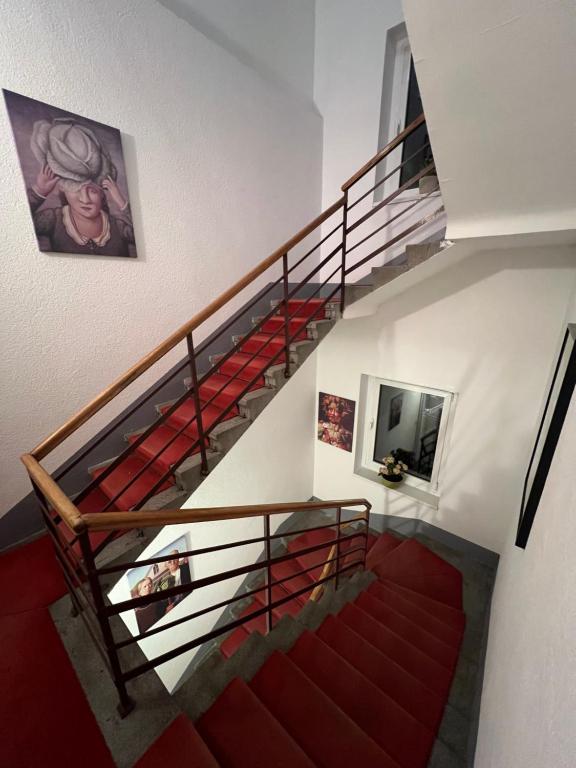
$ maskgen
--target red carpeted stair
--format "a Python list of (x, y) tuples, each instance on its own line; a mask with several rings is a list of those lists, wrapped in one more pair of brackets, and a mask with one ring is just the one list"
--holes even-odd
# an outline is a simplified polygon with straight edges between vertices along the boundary
[[(198, 438), (198, 429), (193, 400), (187, 400), (146, 438), (109, 476), (102, 480), (99, 489), (103, 498), (100, 510), (123, 489), (149, 462), (154, 461), (115, 502), (112, 509), (130, 510), (137, 507), (159, 481), (183, 456), (200, 452), (200, 446), (193, 447)], [(283, 328), (284, 318), (277, 314), (263, 323), (261, 331), (240, 344), (238, 351), (227, 360), (201, 384), (199, 392), (202, 408), (203, 423), (205, 430), (219, 419), (225, 410), (230, 409), (222, 419), (228, 419), (238, 415), (237, 400), (246, 389), (255, 390), (265, 386), (264, 373), (274, 355), (283, 351), (285, 342)], [(312, 299), (307, 303), (303, 300), (289, 300), (289, 311), (295, 315), (289, 324), (290, 335), (296, 335), (299, 340), (307, 338), (307, 326), (311, 319), (324, 319), (327, 315), (321, 299)], [(156, 493), (174, 485), (173, 477), (168, 477)], [(106, 467), (100, 467), (92, 472), (93, 479), (99, 477)], [(284, 363), (285, 355), (280, 353), (274, 364)], [(138, 434), (128, 437), (129, 444), (136, 443)], [(170, 406), (165, 404), (158, 409), (165, 414)], [(177, 434), (185, 426), (183, 434)]]
[[(377, 579), (335, 615), (329, 614), (315, 632), (305, 630), (287, 653), (274, 651), (249, 683), (236, 677), (195, 725), (181, 714), (139, 760), (135, 768), (159, 768), (177, 761), (182, 766), (234, 768), (343, 768), (350, 765), (387, 768), (426, 768), (448, 696), (465, 626), (465, 615), (453, 604), (461, 601), (461, 573), (413, 540), (402, 540), (387, 534), (369, 540), (374, 572), (387, 574)], [(65, 591), (45, 539), (0, 559), (0, 594), (3, 610), (14, 614), (0, 618), (0, 638), (3, 650), (2, 670), (4, 689), (11, 692), (1, 704), (4, 729), (3, 760), (12, 768), (40, 765), (49, 768), (76, 763), (79, 753), (86, 768), (113, 768), (113, 763), (45, 606)], [(299, 535), (289, 543), (288, 550), (296, 552), (316, 544), (329, 548), (335, 531), (326, 529)], [(266, 631), (264, 616), (248, 621), (226, 639), (224, 653), (229, 656), (253, 630)], [(297, 570), (309, 564), (307, 555), (299, 555), (295, 564), (280, 563), (279, 575), (291, 575), (295, 588), (303, 583), (312, 589), (314, 582)], [(29, 561), (44, 563), (41, 579), (23, 581), (26, 586), (17, 599), (9, 586), (17, 582)], [(296, 617), (306, 599), (293, 597), (275, 611), (276, 620), (286, 613)], [(247, 615), (265, 605), (264, 589), (243, 614)], [(273, 598), (291, 597), (290, 589), (276, 585)], [(74, 726), (62, 740), (61, 721), (74, 721)]]
[(181, 768), (220, 768), (218, 764), (192, 723), (186, 716), (181, 713), (154, 743), (137, 763), (134, 768), (167, 768), (172, 765)]
[[(336, 615), (329, 615), (315, 632), (305, 630), (288, 653), (273, 652), (248, 685), (236, 678), (197, 723), (197, 729), (219, 765), (229, 768), (309, 765), (340, 768), (351, 765), (387, 768), (426, 768), (448, 696), (465, 626), (464, 613), (453, 605), (461, 602), (462, 579), (459, 572), (416, 542), (387, 534), (370, 540), (369, 560), (375, 572), (384, 572), (387, 578), (379, 578)], [(317, 544), (329, 546), (335, 531), (327, 530), (304, 534), (291, 541), (287, 549), (294, 552)], [(253, 620), (227, 637), (225, 654), (229, 656), (254, 629), (266, 630), (262, 622)], [(310, 565), (309, 555), (300, 555), (297, 561), (302, 568)], [(297, 573), (283, 563), (278, 575)], [(245, 614), (264, 604), (262, 599), (245, 610)], [(307, 584), (305, 576), (300, 573), (295, 585)], [(421, 593), (405, 584), (423, 588)], [(295, 598), (293, 607), (303, 604)], [(149, 768), (147, 762), (137, 768)]]
[[(271, 567), (273, 581), (286, 580), (273, 587), (273, 601), (284, 599), (301, 590), (309, 590), (277, 607), (274, 611), (275, 621), (287, 613), (294, 617), (307, 602), (313, 589), (323, 570), (323, 563), (329, 556), (336, 534), (335, 528), (327, 527), (298, 535), (291, 539), (287, 547), (288, 552), (295, 555), (295, 559), (283, 561)], [(232, 632), (219, 647), (226, 657), (230, 657), (246, 639), (251, 632), (256, 631), (266, 634), (266, 617), (263, 615), (249, 620)], [(362, 561), (362, 551), (350, 551), (364, 547), (365, 536), (349, 536), (347, 540), (340, 543), (340, 551), (343, 567), (349, 566)], [(264, 588), (245, 609), (240, 613), (239, 617), (246, 617), (266, 605), (266, 593)], [(313, 552), (298, 554), (309, 548), (323, 544), (327, 545)], [(376, 537), (368, 536), (369, 547), (377, 542)]]

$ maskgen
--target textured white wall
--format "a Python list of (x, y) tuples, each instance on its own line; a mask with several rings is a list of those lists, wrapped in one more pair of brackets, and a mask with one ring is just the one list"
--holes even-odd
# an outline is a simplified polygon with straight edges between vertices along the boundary
[[(205, 480), (185, 506), (190, 508), (306, 501), (312, 496), (314, 455), (317, 352), (314, 352), (278, 393), (264, 411)], [(239, 520), (165, 527), (139, 558), (151, 557), (188, 530), (193, 547), (198, 548), (263, 536), (262, 518), (248, 518)], [(142, 649), (150, 658), (212, 630), (220, 612), (216, 611), (178, 626), (166, 634), (160, 633), (141, 643)], [(255, 562), (263, 547), (257, 544), (192, 558), (193, 578), (198, 579)], [(244, 579), (236, 578), (196, 591), (169, 613), (169, 620), (208, 607), (233, 596)], [(158, 673), (168, 689), (172, 690), (197, 650), (193, 650), (158, 668)], [(110, 594), (114, 600), (129, 599), (129, 591), (126, 580), (121, 580)], [(129, 630), (136, 632), (136, 622), (132, 613), (126, 613), (126, 620)], [(275, 515), (271, 520), (272, 533), (284, 519), (286, 515)]]
[(158, 0), (164, 5), (194, 25), (243, 61), (255, 67), (264, 76), (286, 84), (296, 92), (311, 101), (313, 93), (314, 41), (314, 0), (240, 0)]
[(324, 119), (323, 164), (323, 207), (327, 207), (339, 197), (341, 185), (378, 150), (382, 86), (387, 29), (403, 21), (401, 0), (357, 0), (353, 3), (342, 0), (316, 0), (316, 33), (314, 94), (316, 103)]
[(568, 170), (576, 166), (574, 127), (576, 123), (576, 101), (571, 63), (576, 59), (576, 14), (573, 0), (542, 2), (535, 0), (486, 0), (474, 3), (457, 0), (403, 0), (406, 21), (449, 222), (448, 236), (454, 238), (574, 228), (576, 205), (576, 176)]
[[(274, 86), (154, 0), (58, 0), (23, 0), (17, 3), (0, 0), (0, 68), (3, 87), (120, 128), (122, 133), (139, 254), (138, 260), (55, 255), (38, 252), (6, 110), (0, 107), (0, 220), (0, 255), (3, 276), (0, 299), (2, 439), (0, 443), (1, 512), (5, 511), (31, 490), (17, 456), (30, 449), (183, 322), (197, 312), (316, 215), (320, 206), (321, 122), (314, 109)], [(145, 377), (55, 454), (47, 466), (52, 467), (85, 442), (160, 373), (160, 369)]]
[(380, 288), (381, 307), (367, 317), (341, 321), (318, 349), (318, 389), (358, 401), (362, 373), (402, 382), (456, 392), (454, 419), (440, 480), (438, 510), (353, 473), (355, 455), (316, 442), (314, 494), (321, 498), (365, 497), (373, 503), (373, 512), (418, 518), (500, 553), (511, 518), (517, 513), (526, 463), (548, 376), (562, 336), (565, 311), (576, 276), (576, 254), (573, 248), (507, 249), (483, 252), (481, 247), (460, 262), (459, 243), (443, 254), (446, 269), (396, 296)]
[[(512, 519), (506, 546), (500, 560), (493, 600), (475, 764), (476, 768), (508, 768), (512, 766), (570, 768), (574, 765), (576, 752), (576, 655), (574, 651), (574, 638), (576, 634), (576, 609), (574, 601), (576, 520), (576, 476), (574, 472), (574, 457), (576, 453), (576, 397), (573, 396), (526, 550), (515, 548), (514, 541), (517, 518)], [(576, 311), (571, 320), (576, 321)]]

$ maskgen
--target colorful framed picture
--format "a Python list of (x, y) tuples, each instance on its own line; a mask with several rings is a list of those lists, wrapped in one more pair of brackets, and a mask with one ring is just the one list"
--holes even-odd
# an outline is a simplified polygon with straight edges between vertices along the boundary
[(36, 237), (40, 251), (93, 256), (137, 257), (124, 158), (119, 130), (4, 89), (4, 97), (13, 132)]
[[(159, 563), (155, 563), (138, 567), (126, 572), (126, 577), (130, 590), (130, 596), (134, 598), (143, 597), (169, 589), (173, 587), (188, 584), (192, 581), (192, 572), (189, 558), (180, 554), (190, 550), (188, 534), (185, 534), (155, 553), (148, 556), (149, 559), (171, 555), (169, 560)], [(139, 632), (144, 634), (188, 595), (183, 594), (137, 607), (134, 611)]]
[(346, 451), (352, 452), (354, 425), (355, 402), (346, 398), (320, 392), (319, 397), (318, 420), (318, 439), (323, 442)]

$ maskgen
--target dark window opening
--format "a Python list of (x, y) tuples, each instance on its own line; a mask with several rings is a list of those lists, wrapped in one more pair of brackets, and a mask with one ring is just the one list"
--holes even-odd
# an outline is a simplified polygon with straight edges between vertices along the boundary
[(392, 453), (408, 466), (408, 474), (429, 481), (431, 477), (435, 459), (441, 420), (445, 397), (386, 385), (380, 385), (373, 458), (377, 462), (381, 462), (384, 457)]
[[(400, 171), (400, 187), (433, 161), (433, 157), (426, 124), (422, 124), (403, 143), (402, 163), (407, 161)], [(423, 106), (415, 71), (414, 63), (411, 59), (405, 125), (406, 127), (418, 117), (423, 111)], [(411, 184), (409, 188), (417, 188), (420, 182), (417, 181)]]

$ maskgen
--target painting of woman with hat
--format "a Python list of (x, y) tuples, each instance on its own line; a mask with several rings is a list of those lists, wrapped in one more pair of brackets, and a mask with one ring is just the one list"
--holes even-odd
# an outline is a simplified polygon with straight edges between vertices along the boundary
[(120, 135), (118, 130), (4, 90), (27, 190), (28, 199), (40, 250), (53, 252), (122, 257), (136, 256), (134, 232), (128, 196)]

